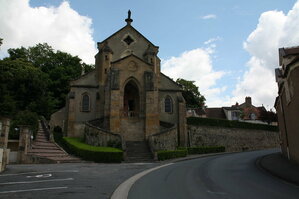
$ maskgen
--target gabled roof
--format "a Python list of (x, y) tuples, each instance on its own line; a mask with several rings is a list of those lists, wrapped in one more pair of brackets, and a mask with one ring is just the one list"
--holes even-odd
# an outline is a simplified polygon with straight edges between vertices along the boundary
[(137, 30), (132, 26), (129, 24), (125, 25), (124, 27), (117, 31), (113, 34), (101, 42), (97, 42), (99, 43), (103, 43), (105, 42), (116, 35), (117, 34), (126, 28), (130, 28), (140, 35), (142, 37), (148, 42), (155, 47), (159, 48), (158, 47), (158, 46), (155, 45), (144, 36)]
[(222, 119), (226, 119), (226, 116), (222, 108), (207, 108), (205, 109), (207, 118), (211, 118)]
[(182, 90), (182, 86), (176, 82), (171, 78), (164, 74), (164, 73), (161, 72), (159, 73), (171, 82), (177, 86)]
[(279, 48), (279, 65), (282, 65), (282, 58), (289, 55), (298, 55), (299, 53), (299, 46), (293, 46), (295, 47), (283, 48)]

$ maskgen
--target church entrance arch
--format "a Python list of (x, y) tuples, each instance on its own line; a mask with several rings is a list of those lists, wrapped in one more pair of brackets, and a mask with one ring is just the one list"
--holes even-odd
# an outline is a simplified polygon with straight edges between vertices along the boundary
[(133, 78), (130, 78), (125, 84), (123, 92), (123, 116), (121, 122), (121, 132), (125, 141), (142, 141), (145, 139), (144, 124), (144, 118), (140, 116), (142, 115), (140, 114), (141, 106), (141, 99), (139, 85), (137, 80)]
[(140, 99), (138, 86), (136, 85), (135, 81), (131, 80), (126, 84), (126, 85), (124, 89), (124, 96), (123, 100), (124, 114), (125, 117), (139, 117), (140, 107)]

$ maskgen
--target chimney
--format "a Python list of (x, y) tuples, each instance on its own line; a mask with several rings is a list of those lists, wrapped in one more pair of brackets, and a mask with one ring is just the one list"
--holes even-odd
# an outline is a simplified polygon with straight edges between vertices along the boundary
[(245, 100), (246, 107), (248, 107), (252, 106), (252, 102), (251, 97), (246, 97)]

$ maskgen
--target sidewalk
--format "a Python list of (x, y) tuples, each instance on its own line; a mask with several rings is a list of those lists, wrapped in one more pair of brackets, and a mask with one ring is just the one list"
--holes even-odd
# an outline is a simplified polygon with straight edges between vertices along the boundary
[(299, 185), (299, 165), (296, 164), (291, 162), (282, 156), (280, 152), (279, 153), (275, 153), (264, 156), (257, 161), (260, 167), (269, 172), (273, 175), (293, 184)]

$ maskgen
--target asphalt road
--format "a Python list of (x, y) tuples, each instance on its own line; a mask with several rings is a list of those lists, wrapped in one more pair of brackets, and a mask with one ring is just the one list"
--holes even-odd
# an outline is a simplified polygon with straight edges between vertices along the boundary
[(255, 166), (255, 162), (258, 157), (278, 151), (276, 150), (265, 150), (259, 151), (221, 155), (202, 158), (179, 162), (163, 168), (154, 171), (139, 179), (132, 187), (129, 193), (129, 199), (198, 199), (285, 199), (299, 199), (299, 187), (285, 182), (268, 174), (264, 171)]
[(126, 180), (128, 178), (142, 171), (160, 165), (157, 163), (133, 163), (111, 164), (83, 163), (78, 163), (72, 164), (43, 164), (9, 165), (6, 171), (0, 174), (0, 198), (3, 199), (66, 199), (108, 199), (119, 184)]

